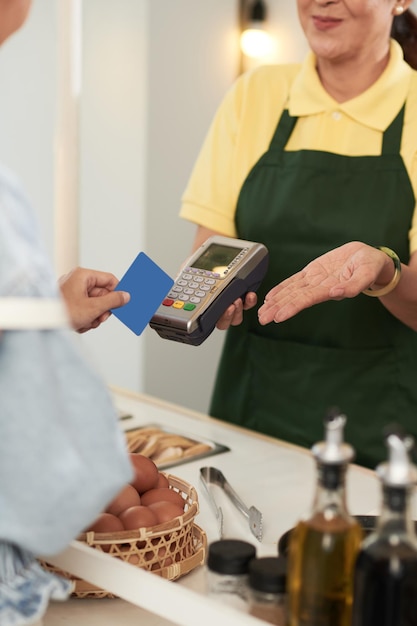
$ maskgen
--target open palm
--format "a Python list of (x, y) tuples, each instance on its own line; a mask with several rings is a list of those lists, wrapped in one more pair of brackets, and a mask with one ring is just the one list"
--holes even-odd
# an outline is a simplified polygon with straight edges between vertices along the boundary
[(262, 325), (273, 321), (282, 322), (294, 316), (302, 310), (324, 301), (355, 297), (365, 289), (375, 282), (384, 266), (385, 261), (384, 256), (378, 249), (360, 242), (350, 242), (328, 252), (309, 263), (304, 269), (288, 278), (273, 288), (266, 296), (264, 304), (259, 309), (259, 320)]

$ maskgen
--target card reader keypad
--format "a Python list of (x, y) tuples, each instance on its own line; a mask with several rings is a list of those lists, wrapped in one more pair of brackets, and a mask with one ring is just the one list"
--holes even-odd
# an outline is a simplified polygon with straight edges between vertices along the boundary
[(194, 268), (186, 267), (183, 272), (165, 299), (163, 300), (162, 305), (188, 311), (194, 310), (208, 294), (216, 289), (220, 279), (220, 274), (205, 270)]

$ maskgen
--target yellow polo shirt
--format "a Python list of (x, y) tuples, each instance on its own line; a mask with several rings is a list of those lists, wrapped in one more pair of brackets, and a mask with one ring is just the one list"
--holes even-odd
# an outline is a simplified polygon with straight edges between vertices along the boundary
[[(326, 151), (347, 156), (377, 155), (381, 153), (382, 135), (407, 100), (401, 148), (401, 153), (417, 199), (417, 72), (404, 62), (401, 47), (392, 40), (389, 62), (383, 74), (366, 92), (342, 104), (337, 103), (323, 88), (316, 72), (314, 53), (309, 53), (302, 65), (295, 64), (261, 67), (240, 77), (226, 95), (216, 114), (195, 165), (182, 199), (181, 217), (229, 236), (237, 237), (234, 220), (237, 201), (242, 185), (251, 169), (268, 147), (283, 109), (288, 108), (290, 115), (299, 118), (286, 147), (290, 151), (305, 149)], [(417, 212), (415, 211), (410, 235), (410, 252), (417, 251)]]

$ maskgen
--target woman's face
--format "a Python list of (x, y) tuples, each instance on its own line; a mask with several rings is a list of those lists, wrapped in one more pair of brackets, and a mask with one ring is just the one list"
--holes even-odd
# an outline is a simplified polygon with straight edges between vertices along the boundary
[(363, 58), (364, 54), (378, 58), (383, 51), (387, 49), (389, 36), (396, 7), (401, 6), (406, 10), (412, 0), (297, 0), (298, 11), (300, 22), (311, 49), (319, 59), (324, 59), (330, 61), (340, 61)]
[(20, 28), (26, 20), (31, 4), (31, 0), (0, 0), (0, 45), (12, 34)]

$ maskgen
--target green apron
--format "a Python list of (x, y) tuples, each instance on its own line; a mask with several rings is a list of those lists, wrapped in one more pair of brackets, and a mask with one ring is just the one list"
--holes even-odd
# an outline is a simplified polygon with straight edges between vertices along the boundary
[[(260, 326), (257, 317), (258, 306), (245, 313), (243, 323), (227, 332), (210, 410), (211, 415), (309, 448), (323, 437), (323, 419), (329, 407), (338, 406), (347, 416), (346, 439), (356, 448), (356, 462), (372, 467), (386, 458), (383, 430), (386, 425), (396, 421), (417, 437), (417, 334), (401, 323), (387, 311), (378, 299), (361, 294), (355, 298), (323, 303), (310, 308), (284, 323)], [(350, 241), (359, 240), (375, 246), (384, 245), (394, 249), (405, 264), (410, 260), (408, 235), (415, 206), (414, 193), (400, 153), (404, 107), (384, 133), (381, 155), (352, 157), (311, 150), (288, 152), (284, 149), (297, 120), (284, 111), (267, 151), (254, 166), (244, 183), (237, 203), (236, 224), (239, 238), (263, 242), (270, 250), (270, 267), (258, 294), (259, 305), (272, 287), (304, 267), (308, 262), (329, 250)]]

